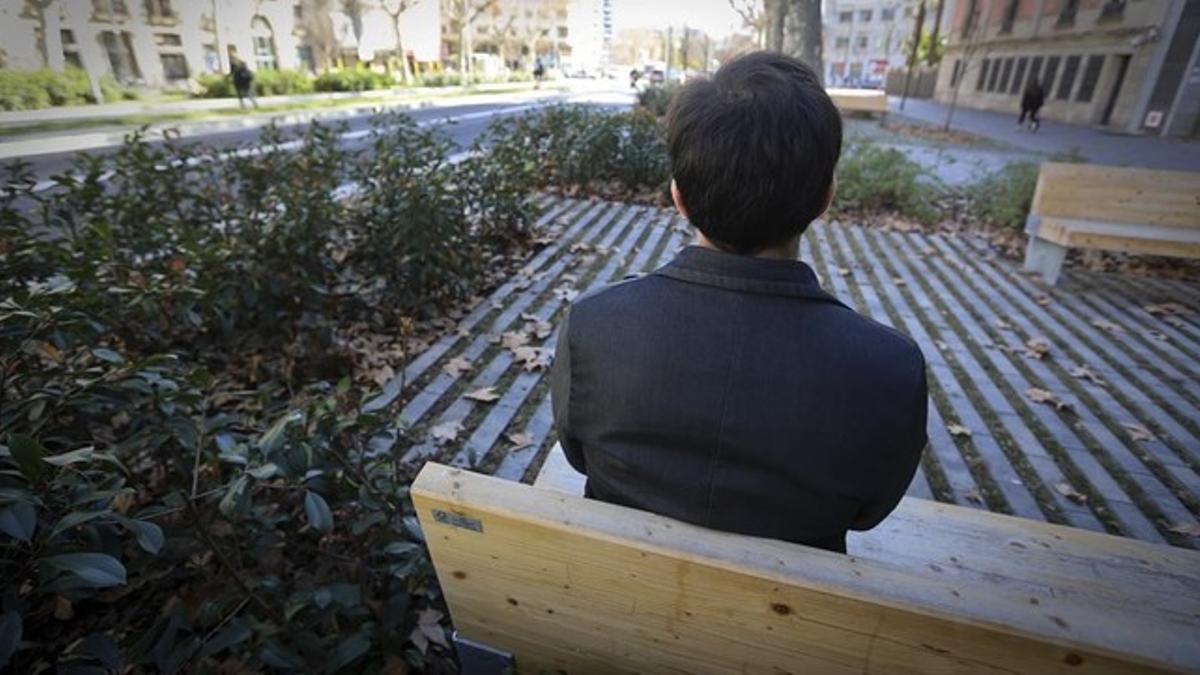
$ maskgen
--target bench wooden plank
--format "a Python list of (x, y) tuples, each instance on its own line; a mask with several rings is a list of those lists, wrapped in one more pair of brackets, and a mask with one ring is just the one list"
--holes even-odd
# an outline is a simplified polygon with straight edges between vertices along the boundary
[(866, 112), (883, 114), (887, 112), (888, 104), (886, 92), (877, 90), (832, 88), (825, 90), (836, 107), (843, 112)]
[[(1099, 249), (1120, 252), (1195, 258), (1200, 256), (1200, 229), (1082, 220), (1054, 217), (1043, 217), (1037, 232), (1039, 238), (1067, 247)], [(1103, 205), (1096, 210), (1105, 210)]]
[(1038, 215), (1080, 220), (1102, 220), (1118, 223), (1200, 229), (1200, 173), (1120, 167), (1105, 165), (1046, 162), (1041, 164), (1031, 212)]
[[(1015, 672), (1158, 672), (1200, 667), (1199, 617), (1159, 610), (1147, 587), (1162, 575), (1144, 573), (1115, 606), (1107, 597), (958, 568), (939, 571), (905, 562), (843, 555), (785, 543), (715, 532), (654, 515), (428, 463), (413, 485), (412, 496), (457, 629), (467, 638), (514, 652), (521, 671), (616, 672), (975, 672), (997, 668)], [(1104, 551), (1134, 551), (1154, 566), (1171, 565), (1174, 585), (1186, 584), (1192, 599), (1200, 585), (1200, 560), (1195, 553), (1109, 537)], [(1066, 540), (1105, 536), (943, 505), (932, 506), (957, 515), (1052, 529)], [(1104, 567), (1103, 555), (1092, 562)]]

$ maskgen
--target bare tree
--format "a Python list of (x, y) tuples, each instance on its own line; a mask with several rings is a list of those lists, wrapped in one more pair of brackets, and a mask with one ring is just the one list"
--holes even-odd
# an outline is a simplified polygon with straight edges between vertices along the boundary
[(937, 0), (936, 4), (934, 24), (933, 25), (930, 38), (931, 46), (927, 54), (927, 63), (932, 66), (937, 64), (941, 60), (942, 51), (939, 43), (940, 37), (940, 30), (944, 7), (944, 0)]
[(766, 47), (766, 39), (767, 17), (763, 0), (728, 0), (730, 6), (741, 18), (745, 27), (752, 30), (756, 45), (760, 47)]
[(473, 34), (471, 27), (476, 19), (485, 12), (495, 7), (497, 0), (452, 0), (446, 8), (451, 12), (449, 18), (453, 25), (457, 25), (459, 36), (459, 52), (460, 72), (463, 79), (463, 84), (469, 84), (469, 76), (472, 70)]
[(382, 6), (384, 10), (391, 18), (395, 44), (396, 55), (400, 60), (401, 74), (403, 84), (407, 85), (411, 83), (411, 74), (406, 53), (404, 48), (400, 26), (400, 18), (403, 13), (417, 4), (421, 0), (382, 0)]
[(811, 68), (823, 80), (823, 64), (821, 0), (789, 0), (784, 24), (785, 34), (783, 51), (798, 58)]
[(323, 69), (336, 62), (339, 45), (334, 31), (332, 19), (330, 13), (333, 0), (303, 0), (302, 7), (302, 14), (303, 44), (311, 48), (316, 58), (316, 68)]
[(978, 0), (969, 0), (964, 19), (965, 25), (962, 31), (962, 49), (961, 66), (952, 71), (952, 78), (956, 73), (957, 79), (952, 81), (952, 96), (943, 127), (944, 132), (950, 130), (954, 113), (956, 109), (959, 92), (970, 66), (972, 58), (980, 46), (979, 38), (981, 33), (980, 26), (980, 16), (988, 16), (986, 10), (982, 12)]
[(786, 21), (788, 5), (788, 0), (764, 0), (764, 47), (769, 50), (782, 52), (784, 47), (784, 28)]

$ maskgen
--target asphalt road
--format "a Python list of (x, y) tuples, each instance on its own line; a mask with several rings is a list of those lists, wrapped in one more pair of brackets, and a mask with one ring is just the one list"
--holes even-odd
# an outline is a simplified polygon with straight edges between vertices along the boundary
[[(477, 102), (468, 97), (457, 101), (442, 101), (437, 106), (404, 110), (423, 127), (436, 127), (444, 131), (460, 150), (465, 150), (498, 117), (522, 114), (541, 107), (558, 103), (575, 103), (610, 106), (628, 105), (619, 92), (592, 91), (588, 92), (552, 92), (481, 96)], [(202, 122), (184, 126), (183, 141), (202, 143), (219, 152), (254, 147), (267, 118), (263, 117), (251, 122), (254, 126), (229, 130), (206, 131)], [(341, 144), (349, 150), (365, 146), (372, 113), (368, 110), (356, 109), (343, 112), (334, 111), (331, 116), (321, 119), (322, 123), (345, 124)], [(48, 189), (52, 176), (70, 170), (79, 152), (58, 152), (48, 151), (20, 158), (31, 164), (37, 180)], [(286, 132), (296, 133), (310, 122), (304, 121), (279, 125)], [(87, 150), (87, 154), (104, 155), (114, 153), (118, 145)], [(53, 139), (46, 140), (46, 150), (53, 148)], [(161, 144), (162, 140), (152, 140), (152, 145)]]

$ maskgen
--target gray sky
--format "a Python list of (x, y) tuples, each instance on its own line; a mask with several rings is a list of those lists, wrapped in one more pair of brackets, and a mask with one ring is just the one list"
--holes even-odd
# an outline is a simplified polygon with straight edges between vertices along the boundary
[(614, 22), (616, 29), (640, 27), (664, 28), (670, 25), (681, 26), (685, 24), (700, 29), (717, 38), (739, 31), (742, 25), (741, 19), (726, 0), (613, 0)]

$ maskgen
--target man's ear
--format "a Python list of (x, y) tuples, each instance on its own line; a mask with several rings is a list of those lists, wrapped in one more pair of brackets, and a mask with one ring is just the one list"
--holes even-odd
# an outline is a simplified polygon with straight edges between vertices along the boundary
[(689, 218), (680, 192), (676, 182), (672, 178), (670, 189), (673, 202), (675, 207), (681, 216), (686, 220)]
[(837, 189), (837, 179), (835, 174), (831, 180), (826, 196), (824, 204), (820, 214), (818, 217), (824, 216), (830, 207), (835, 197)]

